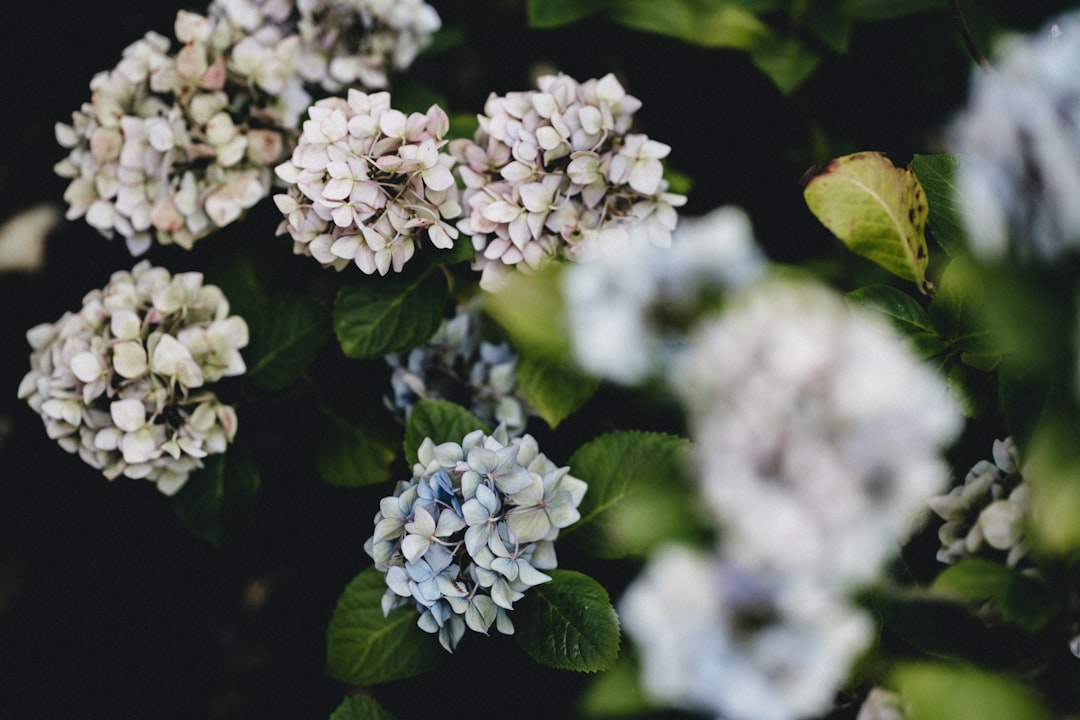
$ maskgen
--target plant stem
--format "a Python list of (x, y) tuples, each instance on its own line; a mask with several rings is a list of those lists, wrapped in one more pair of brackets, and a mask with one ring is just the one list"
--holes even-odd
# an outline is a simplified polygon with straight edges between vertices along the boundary
[(964, 41), (966, 47), (973, 60), (985, 71), (992, 71), (993, 67), (980, 50), (972, 34), (960, 5), (959, 0), (947, 0), (951, 9), (958, 28)]

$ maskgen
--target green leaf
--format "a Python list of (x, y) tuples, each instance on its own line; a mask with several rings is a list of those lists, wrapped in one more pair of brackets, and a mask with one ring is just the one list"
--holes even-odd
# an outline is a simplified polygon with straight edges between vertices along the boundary
[(260, 478), (253, 454), (247, 446), (240, 444), (232, 444), (225, 453), (210, 455), (203, 462), (205, 467), (193, 473), (172, 499), (174, 511), (191, 532), (202, 540), (215, 544), (221, 541), (234, 521), (244, 512), (259, 488)]
[(939, 574), (933, 583), (933, 588), (944, 593), (955, 595), (970, 600), (982, 600), (1004, 596), (1008, 588), (1016, 579), (1016, 572), (1002, 563), (980, 558), (968, 558), (948, 567)]
[(684, 439), (665, 434), (635, 431), (620, 431), (599, 436), (579, 448), (568, 461), (572, 474), (589, 484), (579, 509), (581, 520), (562, 531), (562, 535), (572, 537), (576, 547), (596, 557), (613, 558), (642, 553), (662, 538), (683, 537), (692, 530), (687, 520), (693, 515), (684, 505), (689, 494), (679, 491), (690, 442)]
[(592, 678), (581, 700), (582, 716), (590, 718), (606, 718), (635, 717), (643, 715), (654, 706), (641, 687), (639, 663), (627, 660), (628, 653), (624, 652), (614, 667)]
[(529, 28), (548, 29), (572, 23), (585, 18), (599, 11), (605, 5), (605, 0), (528, 0), (527, 7)]
[(348, 696), (330, 717), (330, 720), (396, 720), (396, 718), (385, 710), (373, 699), (360, 696)]
[(940, 286), (928, 309), (928, 314), (937, 333), (950, 345), (975, 355), (987, 355), (1002, 352), (1001, 341), (988, 329), (985, 308), (985, 289), (979, 271), (970, 260), (962, 257), (950, 261), (939, 281)]
[(912, 168), (925, 191), (928, 204), (928, 212), (927, 223), (935, 239), (947, 255), (953, 257), (960, 253), (967, 243), (962, 214), (966, 200), (959, 192), (954, 181), (962, 164), (960, 156), (952, 154), (926, 155), (915, 154), (912, 160)]
[(845, 294), (845, 300), (852, 308), (863, 308), (886, 319), (899, 333), (910, 339), (920, 357), (927, 358), (935, 356), (947, 348), (946, 344), (937, 334), (926, 311), (916, 300), (906, 293), (887, 285), (869, 285)]
[(862, 152), (834, 159), (809, 179), (804, 188), (804, 198), (811, 212), (854, 253), (868, 258), (901, 278), (914, 282), (923, 293), (927, 291), (925, 273), (928, 262), (928, 251), (924, 232), (927, 213), (927, 205), (919, 182), (910, 168), (896, 168), (886, 156), (876, 152)]
[(757, 68), (767, 75), (783, 94), (788, 95), (800, 86), (813, 72), (820, 62), (821, 58), (796, 38), (789, 37), (764, 40), (756, 44), (750, 51), (751, 61)]
[(606, 670), (614, 666), (619, 652), (620, 633), (618, 618), (606, 591), (598, 582), (583, 574), (573, 571), (556, 569), (547, 571), (553, 580), (529, 589), (515, 614), (516, 636), (519, 644), (534, 661), (557, 669), (590, 672)]
[(846, 53), (850, 43), (850, 37), (853, 24), (852, 18), (840, 12), (839, 9), (828, 4), (812, 3), (807, 10), (807, 14), (804, 21), (807, 28), (830, 49), (840, 53)]
[(395, 458), (395, 452), (371, 436), (368, 432), (325, 407), (321, 407), (323, 425), (320, 444), (315, 458), (317, 469), (321, 477), (331, 485), (343, 487), (356, 487), (380, 483), (390, 479), (390, 465)]
[(327, 673), (336, 680), (349, 684), (370, 685), (408, 678), (441, 665), (445, 655), (434, 636), (424, 632), (416, 625), (418, 614), (414, 607), (399, 607), (384, 617), (380, 602), (387, 587), (382, 573), (371, 565), (351, 581), (338, 601), (331, 617), (327, 631)]
[(421, 399), (411, 409), (405, 432), (404, 443), (405, 458), (410, 465), (417, 462), (417, 451), (425, 438), (431, 438), (436, 445), (445, 442), (460, 442), (468, 433), (480, 429), (489, 434), (492, 430), (465, 408), (452, 402), (443, 400)]
[(1049, 716), (1032, 691), (1008, 678), (983, 672), (973, 668), (925, 663), (900, 665), (893, 674), (893, 683), (907, 706), (905, 716), (911, 720), (1046, 720)]
[(973, 616), (967, 604), (944, 596), (911, 591), (880, 592), (874, 599), (874, 609), (887, 631), (907, 644), (932, 657), (951, 660), (979, 657), (989, 662), (999, 662), (1007, 650), (980, 619)]
[(1041, 422), (1025, 452), (1024, 478), (1031, 484), (1033, 504), (1032, 516), (1039, 519), (1029, 527), (1038, 546), (1049, 553), (1067, 555), (1080, 549), (1080, 523), (1076, 522), (1080, 514), (1080, 447), (1076, 440), (1080, 432), (1080, 421), (1074, 418), (1050, 417)]
[(635, 29), (670, 36), (682, 41), (710, 48), (727, 48), (750, 49), (769, 37), (771, 31), (756, 15), (735, 3), (712, 0), (665, 0), (661, 3), (654, 0), (619, 0), (610, 5), (609, 14), (614, 21)]
[(567, 364), (540, 357), (526, 355), (519, 358), (517, 369), (518, 380), (521, 391), (528, 402), (553, 429), (590, 399), (599, 386), (599, 380), (583, 374)]
[(435, 268), (429, 268), (413, 279), (398, 276), (375, 278), (342, 287), (338, 294), (333, 313), (334, 330), (345, 354), (352, 358), (372, 358), (413, 348), (427, 340), (435, 333), (442, 321), (448, 290), (444, 275)]
[(292, 383), (313, 360), (330, 335), (329, 309), (322, 303), (312, 298), (296, 296), (277, 296), (266, 301), (254, 316), (248, 318), (250, 342), (244, 353), (247, 364), (247, 376), (255, 386), (270, 389), (280, 389)]
[(569, 336), (564, 319), (564, 307), (560, 284), (561, 265), (551, 264), (539, 272), (527, 275), (517, 272), (512, 281), (506, 283), (496, 291), (484, 295), (484, 311), (508, 333), (515, 348), (533, 355), (561, 359), (570, 358)]

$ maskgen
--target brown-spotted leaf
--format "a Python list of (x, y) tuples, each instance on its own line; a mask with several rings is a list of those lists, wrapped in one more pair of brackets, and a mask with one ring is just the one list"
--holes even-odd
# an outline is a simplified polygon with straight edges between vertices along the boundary
[(929, 292), (930, 287), (925, 278), (928, 256), (925, 228), (928, 210), (924, 191), (910, 167), (898, 168), (883, 154), (876, 152), (860, 152), (832, 160), (804, 183), (804, 198), (812, 213), (852, 251), (873, 261), (901, 278), (912, 281), (924, 292)]

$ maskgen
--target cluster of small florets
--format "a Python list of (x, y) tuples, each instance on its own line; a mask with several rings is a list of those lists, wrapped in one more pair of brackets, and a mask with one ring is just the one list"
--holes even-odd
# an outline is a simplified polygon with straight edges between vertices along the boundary
[(442, 25), (436, 10), (421, 0), (212, 0), (210, 14), (227, 16), (232, 22), (250, 33), (255, 33), (266, 27), (273, 27), (287, 35), (297, 35), (300, 41), (295, 60), (296, 71), (304, 81), (321, 87), (328, 92), (335, 92), (347, 86), (359, 84), (372, 90), (386, 87), (389, 71), (406, 69)]
[(421, 614), (417, 625), (429, 633), (437, 633), (444, 648), (452, 653), (467, 628), (486, 634), (493, 625), (505, 635), (515, 631), (509, 612), (527, 589), (551, 579), (541, 571), (558, 566), (553, 543), (560, 530), (579, 520), (578, 508), (587, 485), (544, 457), (531, 435), (510, 440), (502, 427), (490, 435), (478, 430), (467, 435), (460, 444), (453, 441), (437, 445), (428, 438), (421, 444), (411, 480), (399, 482), (393, 496), (382, 499), (375, 521), (374, 535), (364, 545), (379, 570), (385, 572), (388, 589), (381, 602), (384, 612), (412, 603)]
[(221, 402), (207, 386), (223, 377), (241, 375), (247, 369), (239, 351), (248, 341), (248, 327), (242, 318), (230, 315), (228, 302), (218, 287), (204, 284), (201, 273), (172, 274), (142, 261), (131, 270), (115, 272), (106, 288), (86, 294), (80, 311), (32, 328), (26, 335), (32, 347), (31, 368), (20, 384), (18, 395), (43, 417), (48, 435), (111, 480), (121, 476), (150, 479), (167, 495), (177, 491), (207, 455), (224, 452), (238, 430), (235, 409)]
[(287, 154), (299, 114), (309, 101), (291, 67), (299, 40), (268, 29), (251, 35), (223, 20), (180, 10), (175, 23), (176, 38), (184, 45), (172, 53), (170, 40), (153, 32), (128, 47), (116, 68), (96, 75), (91, 82), (92, 99), (73, 114), (72, 125), (56, 125), (58, 143), (70, 149), (70, 155), (55, 166), (58, 174), (72, 179), (65, 193), (69, 219), (81, 217), (107, 237), (120, 233), (133, 255), (146, 252), (155, 236), (163, 244), (175, 243), (189, 249), (196, 240), (232, 222), (268, 194), (272, 177), (270, 168)]
[(450, 149), (461, 164), (458, 171), (466, 187), (462, 198), (469, 214), (458, 227), (471, 237), (477, 254), (475, 268), (483, 271), (481, 285), (490, 288), (511, 268), (537, 269), (556, 255), (574, 259), (588, 253), (593, 240), (601, 236), (634, 232), (650, 236), (659, 244), (667, 244), (678, 219), (675, 208), (685, 203), (683, 196), (666, 192), (661, 159), (669, 154), (670, 146), (630, 132), (632, 117), (642, 103), (627, 93), (613, 75), (581, 83), (563, 74), (538, 78), (538, 90), (489, 96), (474, 140), (454, 140)]
[(322, 99), (312, 106), (291, 159), (275, 168), (278, 176), (290, 186), (287, 194), (274, 195), (275, 203), (286, 217), (277, 232), (290, 234), (294, 241), (294, 253), (310, 255), (324, 265), (340, 270), (353, 261), (364, 273), (385, 275), (391, 268), (399, 273), (424, 237), (436, 248), (451, 249), (459, 231), (446, 221), (459, 216), (458, 191), (451, 169), (454, 159), (441, 151), (449, 124), (445, 111), (433, 104), (426, 113), (406, 114), (391, 108), (389, 92), (369, 94), (350, 89), (347, 100), (336, 97)]
[(481, 315), (475, 304), (461, 306), (453, 318), (445, 320), (432, 338), (426, 343), (406, 353), (395, 353), (385, 358), (394, 369), (391, 379), (393, 395), (388, 401), (391, 409), (400, 412), (406, 421), (414, 404), (421, 399), (446, 399), (467, 406), (480, 420), (492, 426), (503, 425), (510, 436), (520, 435), (524, 431), (530, 408), (519, 391), (516, 371), (517, 357), (506, 342), (493, 343), (481, 338)]
[(993, 462), (985, 460), (977, 462), (966, 475), (964, 483), (929, 501), (931, 509), (945, 521), (938, 533), (942, 544), (937, 554), (938, 561), (951, 564), (967, 557), (988, 556), (1003, 558), (1009, 567), (1022, 566), (1028, 555), (1024, 541), (1025, 521), (1030, 512), (1029, 486), (1018, 469), (1016, 450), (1011, 438), (993, 442)]
[(995, 64), (995, 73), (980, 73), (973, 77), (968, 105), (955, 119), (949, 131), (949, 144), (963, 159), (958, 179), (958, 196), (965, 198), (964, 215), (971, 247), (980, 256), (990, 258), (1009, 256), (1030, 261), (1053, 262), (1065, 254), (1076, 255), (1080, 249), (1080, 205), (1074, 201), (1080, 193), (1080, 79), (1073, 70), (1080, 62), (1080, 13), (1071, 12), (1034, 38), (1010, 44)]

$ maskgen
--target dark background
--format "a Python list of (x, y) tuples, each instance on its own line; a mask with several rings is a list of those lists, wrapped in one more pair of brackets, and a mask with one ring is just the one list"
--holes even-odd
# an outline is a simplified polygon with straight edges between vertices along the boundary
[[(5, 422), (0, 447), (0, 718), (326, 718), (348, 689), (323, 675), (325, 627), (341, 589), (369, 560), (361, 548), (382, 489), (345, 491), (327, 486), (295, 449), (312, 438), (283, 435), (270, 456), (260, 456), (263, 486), (247, 520), (218, 548), (192, 537), (151, 484), (123, 479), (110, 483), (47, 440), (39, 418), (14, 396), (27, 365), (26, 329), (78, 308), (83, 293), (103, 285), (113, 270), (134, 264), (121, 241), (106, 241), (81, 220), (62, 224), (50, 237), (45, 268), (39, 275), (0, 274), (0, 416)], [(695, 181), (686, 212), (695, 215), (729, 202), (747, 208), (767, 253), (781, 261), (845, 257), (803, 205), (798, 178), (813, 163), (856, 150), (881, 149), (903, 164), (916, 152), (939, 152), (938, 131), (963, 100), (970, 65), (947, 10), (856, 27), (848, 55), (830, 54), (804, 87), (785, 98), (738, 52), (700, 49), (592, 20), (561, 30), (527, 31), (523, 1), (435, 1), (446, 25), (462, 29), (464, 45), (418, 61), (412, 76), (443, 94), (451, 112), (478, 113), (488, 93), (529, 89), (529, 72), (540, 61), (583, 80), (613, 71), (644, 104), (637, 116), (641, 130), (673, 147), (668, 163)], [(0, 26), (0, 73), (4, 99), (0, 122), (0, 220), (39, 202), (61, 203), (65, 182), (50, 170), (65, 154), (53, 138), (53, 128), (89, 97), (89, 77), (114, 65), (122, 49), (150, 29), (169, 35), (177, 6), (158, 1), (104, 0), (78, 3), (9, 3)], [(491, 639), (468, 638), (444, 672), (377, 691), (381, 699), (404, 720), (437, 711), (442, 718), (558, 715), (581, 689), (581, 679), (526, 663), (510, 639)], [(1002, 2), (969, 3), (1004, 25), (1028, 30), (1069, 3)], [(175, 271), (198, 267), (210, 257), (199, 245), (193, 253), (155, 247), (150, 259)], [(245, 224), (222, 235), (272, 235), (276, 220), (264, 205)]]

